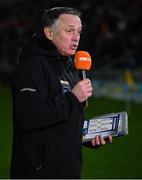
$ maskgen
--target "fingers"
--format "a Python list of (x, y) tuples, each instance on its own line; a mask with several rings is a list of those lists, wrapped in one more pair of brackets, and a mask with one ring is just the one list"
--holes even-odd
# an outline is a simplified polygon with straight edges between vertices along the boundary
[(90, 80), (89, 79), (85, 79), (79, 82), (81, 83), (81, 84), (87, 88), (90, 88), (92, 91), (92, 85)]
[(88, 99), (88, 97), (92, 96), (92, 93), (93, 89), (91, 83), (92, 82), (88, 79), (83, 79), (85, 80), (80, 81), (73, 87), (72, 92), (78, 99), (81, 103), (82, 102)]
[(95, 146), (104, 145), (106, 143), (103, 137), (99, 135), (100, 136), (96, 136), (92, 141), (92, 145)]
[(92, 146), (98, 146), (103, 145), (107, 143), (112, 143), (112, 136), (109, 135), (108, 138), (105, 139), (105, 138), (100, 135), (98, 137), (98, 135), (94, 138), (93, 138), (92, 142)]
[(112, 143), (112, 136), (109, 135), (107, 139), (106, 138), (106, 142)]
[(81, 81), (78, 83), (78, 85), (83, 92), (86, 93), (90, 93), (92, 96), (92, 90), (93, 90), (91, 82), (89, 79), (85, 79)]

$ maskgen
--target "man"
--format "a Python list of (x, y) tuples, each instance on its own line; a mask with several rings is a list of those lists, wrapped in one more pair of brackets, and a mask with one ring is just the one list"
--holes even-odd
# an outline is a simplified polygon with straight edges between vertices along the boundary
[[(83, 128), (85, 102), (92, 94), (92, 87), (89, 79), (80, 80), (78, 73), (74, 68), (71, 56), (75, 54), (79, 43), (82, 26), (79, 12), (71, 8), (61, 7), (57, 7), (45, 11), (42, 21), (42, 28), (41, 32), (36, 34), (30, 43), (24, 47), (20, 59), (19, 65), (14, 75), (12, 83), (13, 105), (13, 125), (14, 129), (13, 136), (13, 150), (11, 164), (11, 178), (80, 178), (81, 167), (82, 163), (82, 126)], [(103, 137), (99, 136), (92, 140), (91, 146), (101, 145), (106, 143)], [(109, 141), (111, 142), (113, 138), (109, 137)]]

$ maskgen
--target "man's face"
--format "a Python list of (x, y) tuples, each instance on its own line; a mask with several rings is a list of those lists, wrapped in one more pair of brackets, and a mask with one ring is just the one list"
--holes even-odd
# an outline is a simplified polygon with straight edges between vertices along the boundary
[(57, 47), (58, 51), (63, 55), (67, 56), (72, 55), (74, 55), (77, 49), (79, 43), (81, 30), (82, 28), (81, 21), (79, 17), (75, 15), (67, 14), (63, 14), (59, 17), (59, 21), (56, 27), (56, 32), (53, 33), (53, 41), (52, 39), (53, 44)]

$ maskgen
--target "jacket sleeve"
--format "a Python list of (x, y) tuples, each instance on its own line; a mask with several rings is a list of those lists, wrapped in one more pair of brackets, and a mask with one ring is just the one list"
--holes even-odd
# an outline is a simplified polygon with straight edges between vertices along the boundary
[[(68, 92), (64, 94), (59, 94), (52, 98), (53, 97), (47, 97), (48, 92), (48, 88), (52, 88), (50, 87), (45, 86), (45, 77), (42, 65), (38, 62), (35, 62), (34, 65), (29, 63), (24, 63), (18, 70), (14, 77), (12, 89), (13, 90), (14, 112), (14, 117), (18, 122), (21, 127), (26, 130), (35, 129), (47, 126), (51, 126), (64, 121), (67, 121), (71, 115), (72, 111), (76, 108), (77, 108), (79, 113), (80, 113), (80, 109), (84, 110), (83, 109), (76, 97), (70, 92)], [(47, 80), (46, 79), (48, 85), (48, 78)]]

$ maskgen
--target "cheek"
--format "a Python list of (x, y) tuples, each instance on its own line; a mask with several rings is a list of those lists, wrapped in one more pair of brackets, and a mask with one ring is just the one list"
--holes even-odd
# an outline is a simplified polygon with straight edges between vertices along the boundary
[(63, 54), (73, 55), (71, 54), (73, 53), (69, 51), (71, 51), (70, 47), (71, 49), (71, 37), (69, 36), (58, 36), (55, 40), (54, 38), (54, 43), (57, 47), (59, 51)]
[(71, 39), (69, 37), (67, 38), (63, 37), (65, 38), (60, 38), (59, 42), (57, 43), (59, 43), (61, 48), (66, 49), (68, 49), (71, 43)]

